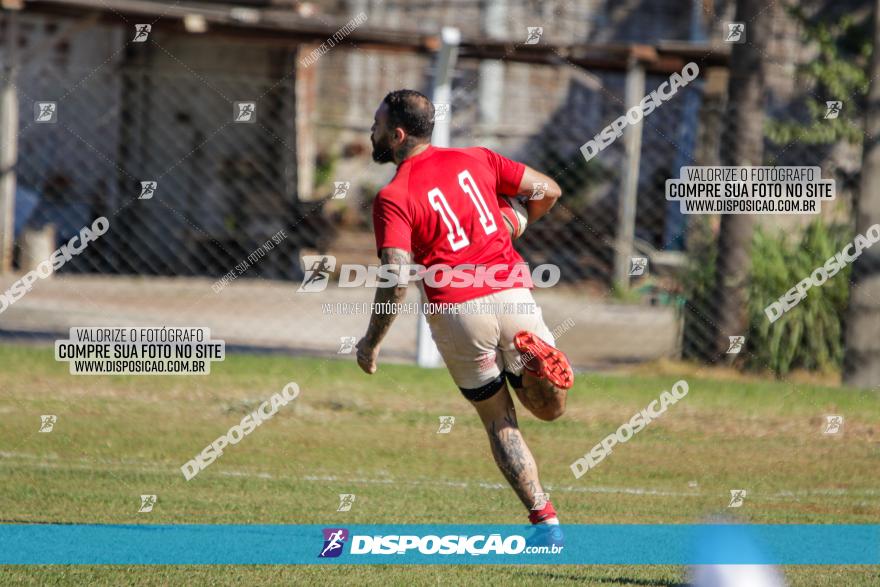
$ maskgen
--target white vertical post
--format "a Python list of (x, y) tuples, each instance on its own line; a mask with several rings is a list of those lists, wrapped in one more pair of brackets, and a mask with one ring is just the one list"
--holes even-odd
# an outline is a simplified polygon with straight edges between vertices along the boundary
[[(503, 110), (504, 84), (505, 66), (503, 60), (487, 60), (480, 61), (479, 67), (478, 114), (479, 144), (491, 148), (497, 148), (497, 127), (500, 121)], [(507, 13), (507, 0), (495, 0), (484, 5), (481, 15), (482, 20), (481, 25), (482, 32), (490, 39), (506, 39), (509, 32)], [(528, 88), (518, 88), (523, 92)]]
[(7, 39), (5, 54), (4, 80), (0, 93), (0, 273), (9, 272), (12, 267), (12, 254), (14, 242), (14, 220), (16, 181), (15, 165), (17, 161), (17, 151), (19, 107), (15, 84), (18, 67), (18, 36), (17, 15), (14, 11), (6, 11), (8, 20), (6, 35)]
[[(628, 289), (630, 281), (629, 275), (635, 232), (635, 222), (643, 122), (641, 119), (636, 125), (630, 124), (625, 127), (623, 137), (625, 149), (624, 171), (618, 205), (617, 231), (614, 266), (614, 286)], [(645, 68), (633, 58), (629, 63), (625, 83), (625, 102), (627, 110), (638, 104), (645, 94)]]
[[(432, 139), (433, 144), (440, 147), (448, 147), (450, 143), (450, 129), (451, 119), (454, 111), (451, 104), (451, 93), (452, 81), (460, 40), (460, 31), (453, 27), (444, 27), (441, 32), (441, 46), (437, 56), (432, 97), (433, 104), (447, 104), (449, 109), (447, 115), (441, 119), (435, 121)], [(440, 354), (430, 335), (430, 330), (424, 315), (420, 313), (418, 320), (417, 333), (417, 364), (421, 367), (438, 367), (442, 362)]]
[(450, 131), (451, 119), (454, 112), (451, 103), (451, 96), (452, 80), (456, 63), (460, 38), (460, 31), (453, 27), (443, 27), (441, 31), (441, 46), (438, 52), (435, 70), (432, 100), (434, 104), (449, 104), (449, 114), (442, 119), (435, 122), (432, 138), (432, 143), (437, 146), (446, 147), (450, 146)]

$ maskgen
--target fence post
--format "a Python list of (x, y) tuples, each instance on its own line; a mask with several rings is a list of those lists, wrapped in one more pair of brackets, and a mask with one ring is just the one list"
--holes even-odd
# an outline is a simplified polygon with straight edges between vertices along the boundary
[[(435, 146), (446, 147), (450, 146), (450, 128), (452, 109), (450, 102), (452, 81), (460, 40), (460, 31), (453, 27), (444, 27), (441, 32), (441, 45), (437, 57), (432, 98), (433, 103), (450, 104), (448, 113), (443, 120), (435, 121), (432, 142)], [(417, 364), (421, 367), (438, 367), (441, 363), (441, 357), (438, 350), (431, 337), (429, 328), (425, 316), (420, 311), (418, 320), (417, 333)]]
[[(443, 27), (441, 34), (441, 45), (437, 55), (434, 77), (434, 85), (432, 95), (433, 104), (450, 104), (452, 81), (455, 68), (460, 40), (460, 31), (453, 27)], [(444, 119), (435, 121), (432, 142), (435, 146), (446, 147), (450, 146), (450, 133), (452, 110), (451, 104), (447, 115)]]
[[(625, 152), (624, 167), (618, 204), (618, 211), (614, 265), (614, 286), (628, 290), (630, 266), (633, 249), (641, 144), (643, 123), (641, 119), (637, 124), (629, 124), (625, 127), (623, 137)], [(635, 57), (631, 57), (628, 66), (625, 83), (625, 106), (627, 110), (638, 105), (645, 93), (645, 73), (644, 68)]]
[[(478, 144), (493, 149), (497, 147), (498, 126), (503, 108), (505, 65), (503, 60), (480, 60), (479, 67), (478, 98)], [(481, 32), (491, 39), (505, 39), (508, 33), (507, 4), (505, 0), (496, 0), (485, 4), (485, 10), (481, 10)]]
[(313, 190), (315, 178), (315, 143), (313, 114), (316, 107), (316, 68), (303, 64), (303, 57), (309, 54), (315, 46), (314, 44), (299, 44), (295, 51), (294, 76), (294, 109), (295, 157), (296, 181), (295, 185), (296, 199), (301, 202), (312, 201), (316, 195)]
[(14, 228), (17, 152), (19, 107), (15, 84), (18, 67), (18, 53), (17, 46), (18, 36), (17, 15), (14, 11), (7, 11), (8, 24), (6, 34), (6, 60), (3, 85), (0, 89), (0, 274), (11, 271), (14, 240)]

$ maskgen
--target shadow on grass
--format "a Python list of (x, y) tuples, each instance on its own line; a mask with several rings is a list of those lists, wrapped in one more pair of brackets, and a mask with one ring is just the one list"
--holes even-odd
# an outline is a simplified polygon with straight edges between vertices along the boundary
[(593, 584), (628, 585), (633, 585), (651, 587), (689, 587), (687, 583), (683, 583), (658, 579), (644, 579), (620, 577), (589, 577), (581, 575), (575, 575), (558, 572), (542, 571), (530, 575), (536, 578), (542, 577), (553, 580), (568, 580), (580, 582), (589, 581)]

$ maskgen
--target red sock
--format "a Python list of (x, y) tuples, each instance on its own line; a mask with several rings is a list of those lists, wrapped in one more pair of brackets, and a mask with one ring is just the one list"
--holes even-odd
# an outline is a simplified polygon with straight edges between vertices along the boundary
[(529, 514), (529, 519), (532, 524), (537, 524), (554, 517), (557, 517), (557, 513), (554, 508), (551, 502), (548, 500), (544, 506), (544, 507), (539, 510), (532, 510)]

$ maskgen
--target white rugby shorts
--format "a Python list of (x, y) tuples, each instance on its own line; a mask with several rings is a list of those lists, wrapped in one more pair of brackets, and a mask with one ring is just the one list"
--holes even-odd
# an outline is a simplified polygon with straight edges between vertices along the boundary
[(464, 391), (481, 388), (498, 379), (503, 370), (513, 375), (521, 375), (523, 368), (519, 353), (512, 342), (517, 333), (524, 330), (532, 332), (551, 346), (555, 345), (554, 337), (544, 322), (541, 311), (527, 288), (512, 288), (463, 302), (436, 307), (435, 311), (426, 315), (434, 341), (456, 385)]

